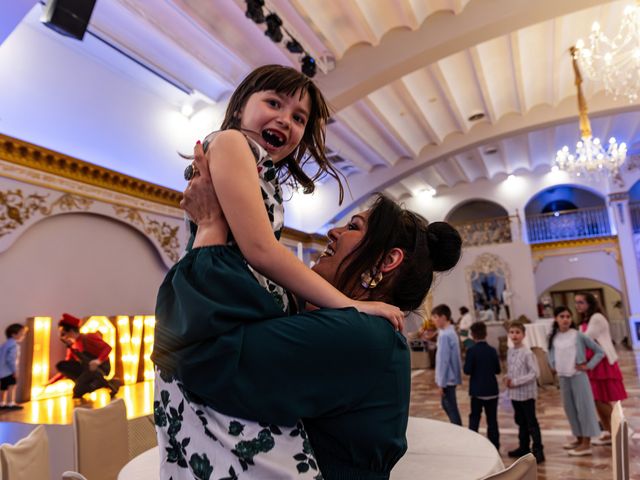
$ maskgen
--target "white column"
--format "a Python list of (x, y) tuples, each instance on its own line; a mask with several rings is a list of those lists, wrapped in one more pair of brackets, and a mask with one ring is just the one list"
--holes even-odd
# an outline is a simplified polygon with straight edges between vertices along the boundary
[(629, 206), (629, 200), (628, 193), (615, 193), (609, 195), (610, 203), (613, 208), (621, 257), (621, 261), (626, 287), (626, 298), (629, 311), (629, 316), (628, 321), (629, 325), (630, 337), (634, 349), (640, 349), (640, 272), (638, 266), (633, 237), (633, 230)]
[(3, 0), (0, 4), (0, 46), (8, 36), (12, 33), (15, 28), (22, 20), (25, 16), (37, 2), (37, 0)]

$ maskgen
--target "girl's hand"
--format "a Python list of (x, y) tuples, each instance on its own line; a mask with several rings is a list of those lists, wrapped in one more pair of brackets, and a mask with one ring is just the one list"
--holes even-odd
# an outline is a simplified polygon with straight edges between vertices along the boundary
[(402, 331), (404, 326), (404, 314), (398, 307), (381, 302), (369, 301), (356, 301), (353, 306), (360, 311), (372, 315), (381, 316), (387, 319), (392, 325), (396, 331)]
[(577, 364), (576, 366), (576, 370), (582, 371), (585, 372), (589, 370), (586, 364), (587, 363), (582, 363), (584, 364)]

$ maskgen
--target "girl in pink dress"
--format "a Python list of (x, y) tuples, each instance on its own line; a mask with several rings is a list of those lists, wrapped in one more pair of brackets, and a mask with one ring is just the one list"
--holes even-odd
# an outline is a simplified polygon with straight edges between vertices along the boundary
[[(605, 352), (606, 358), (597, 365), (594, 369), (587, 372), (589, 377), (598, 415), (604, 431), (601, 437), (593, 441), (593, 445), (611, 445), (611, 422), (612, 402), (626, 399), (627, 395), (618, 362), (618, 357), (612, 342), (608, 321), (604, 315), (602, 308), (598, 300), (592, 293), (582, 292), (575, 295), (575, 308), (581, 318), (580, 330), (599, 344)], [(587, 361), (593, 356), (593, 352), (587, 348)]]

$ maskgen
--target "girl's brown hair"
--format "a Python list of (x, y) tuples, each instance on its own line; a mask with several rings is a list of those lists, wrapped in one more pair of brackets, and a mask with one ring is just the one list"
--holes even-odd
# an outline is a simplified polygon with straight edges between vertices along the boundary
[[(281, 174), (281, 182), (289, 181), (294, 188), (301, 184), (305, 193), (312, 193), (315, 188), (315, 182), (325, 175), (329, 175), (337, 181), (339, 188), (339, 203), (343, 202), (344, 190), (340, 178), (342, 174), (330, 163), (325, 153), (325, 129), (330, 116), (330, 112), (324, 97), (312, 80), (293, 68), (277, 65), (265, 65), (254, 70), (243, 80), (231, 96), (222, 124), (221, 129), (235, 129), (240, 130), (240, 113), (251, 95), (261, 91), (273, 91), (277, 93), (292, 96), (297, 93), (301, 96), (306, 93), (310, 97), (311, 108), (303, 136), (298, 147), (295, 151), (276, 166)], [(315, 159), (318, 169), (311, 177), (302, 169), (311, 159)]]

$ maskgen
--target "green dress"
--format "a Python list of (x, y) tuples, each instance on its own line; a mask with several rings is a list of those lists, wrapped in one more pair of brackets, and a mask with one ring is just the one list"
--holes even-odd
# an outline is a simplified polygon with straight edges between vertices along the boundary
[[(325, 479), (364, 480), (388, 478), (392, 468), (405, 452), (410, 390), (410, 372), (409, 351), (405, 339), (384, 319), (363, 314), (352, 308), (335, 310), (322, 309), (302, 314), (261, 320), (261, 316), (272, 317), (277, 310), (269, 307), (270, 296), (264, 289), (256, 288), (250, 272), (243, 268), (241, 255), (235, 256), (228, 247), (208, 247), (198, 251), (192, 267), (203, 276), (210, 274), (212, 265), (219, 265), (218, 258), (223, 255), (232, 274), (228, 280), (206, 294), (216, 295), (228, 308), (208, 317), (199, 340), (192, 345), (182, 344), (164, 352), (164, 357), (186, 375), (184, 387), (197, 402), (222, 414), (259, 422), (263, 425), (279, 425), (278, 429), (298, 427), (301, 418), (315, 455), (315, 459)], [(301, 462), (295, 468), (308, 471), (311, 463), (305, 451), (294, 455)], [(192, 305), (187, 302), (173, 307), (176, 314)], [(175, 284), (189, 281), (184, 277), (174, 277)], [(243, 282), (245, 296), (236, 295)]]
[[(260, 316), (282, 316), (288, 307), (288, 298), (283, 288), (251, 269), (242, 256), (234, 240), (230, 238), (227, 246), (191, 249), (168, 273), (158, 293), (156, 312), (157, 323), (152, 358), (156, 365), (154, 415), (161, 454), (161, 479), (229, 479), (244, 478), (317, 479), (321, 478), (306, 432), (300, 422), (287, 427), (247, 420), (218, 412), (194, 393), (200, 385), (215, 381), (208, 370), (210, 359), (203, 355), (207, 339), (233, 328), (236, 321), (241, 323), (251, 321), (251, 315), (260, 312)], [(279, 238), (283, 223), (282, 195), (273, 162), (258, 144), (248, 139), (255, 156), (263, 199), (275, 236)], [(260, 301), (252, 301), (257, 291), (262, 297)], [(211, 139), (210, 135), (204, 142), (205, 151)], [(183, 362), (175, 352), (189, 359)]]

